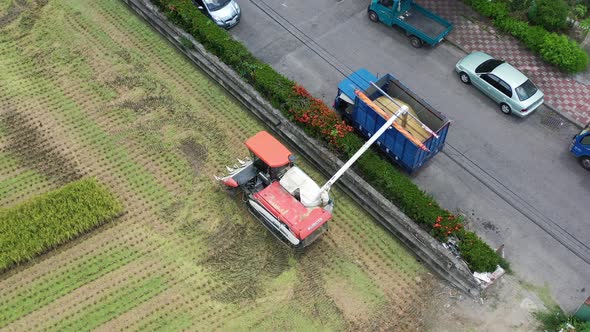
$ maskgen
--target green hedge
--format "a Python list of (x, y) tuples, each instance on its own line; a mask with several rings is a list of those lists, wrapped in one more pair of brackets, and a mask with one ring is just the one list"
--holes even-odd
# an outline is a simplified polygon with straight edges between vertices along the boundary
[[(231, 38), (229, 34), (199, 12), (190, 0), (152, 0), (172, 22), (191, 34), (210, 52), (217, 56), (236, 71), (275, 107), (282, 111), (288, 118), (297, 123), (309, 134), (326, 142), (344, 157), (350, 157), (363, 144), (363, 140), (358, 136), (319, 99), (313, 97), (304, 89), (275, 71), (272, 67), (259, 61), (240, 43)], [(355, 167), (367, 181), (395, 204), (412, 219), (436, 238), (444, 242), (449, 236), (455, 236), (461, 240), (467, 240), (462, 246), (462, 254), (471, 269), (478, 271), (493, 271), (498, 264), (508, 269), (508, 263), (496, 254), (489, 246), (473, 233), (463, 229), (462, 219), (441, 208), (435, 200), (417, 187), (408, 177), (375, 151), (369, 150), (360, 158)]]
[(532, 51), (539, 54), (543, 60), (555, 66), (568, 73), (574, 73), (583, 71), (588, 67), (589, 61), (589, 57), (585, 50), (576, 42), (563, 35), (559, 35), (555, 33), (551, 33), (541, 26), (531, 26), (527, 22), (521, 21), (510, 16), (506, 2), (493, 1), (487, 0), (462, 0), (467, 4), (472, 6), (476, 11), (485, 16), (493, 19), (493, 22), (496, 27), (522, 41), (524, 45)]
[(0, 272), (16, 264), (24, 262), (77, 236), (113, 218), (122, 212), (122, 206), (107, 190), (94, 179), (83, 179), (76, 182), (71, 183), (57, 190), (31, 199), (19, 205), (13, 207), (0, 209)]

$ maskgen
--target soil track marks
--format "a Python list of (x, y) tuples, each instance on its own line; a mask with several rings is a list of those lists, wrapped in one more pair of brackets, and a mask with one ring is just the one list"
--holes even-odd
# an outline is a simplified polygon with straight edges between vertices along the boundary
[(51, 138), (47, 138), (38, 130), (43, 127), (43, 123), (40, 121), (36, 124), (31, 123), (21, 114), (15, 111), (9, 111), (0, 115), (0, 120), (7, 129), (7, 133), (8, 142), (5, 147), (5, 151), (18, 157), (22, 165), (28, 168), (33, 169), (47, 177), (54, 179), (59, 184), (65, 184), (77, 180), (82, 176), (70, 158), (61, 154), (57, 147), (53, 146)]

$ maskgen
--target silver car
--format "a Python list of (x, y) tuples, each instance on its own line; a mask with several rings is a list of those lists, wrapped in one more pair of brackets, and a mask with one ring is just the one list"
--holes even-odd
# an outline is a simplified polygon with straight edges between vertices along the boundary
[(539, 107), (544, 101), (544, 95), (527, 77), (514, 67), (502, 60), (495, 59), (491, 56), (482, 52), (473, 52), (462, 59), (457, 63), (455, 69), (463, 83), (467, 84), (471, 83), (493, 100), (500, 105), (501, 111), (506, 114), (513, 114), (519, 117), (525, 117)]
[(239, 21), (241, 17), (241, 10), (236, 1), (234, 0), (193, 0), (193, 2), (204, 14), (210, 18), (219, 26), (228, 29), (236, 25)]

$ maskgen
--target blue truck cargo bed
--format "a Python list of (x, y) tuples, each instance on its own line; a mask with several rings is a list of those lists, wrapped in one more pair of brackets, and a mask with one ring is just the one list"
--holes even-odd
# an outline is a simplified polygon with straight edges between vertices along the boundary
[[(367, 138), (371, 136), (386, 122), (385, 118), (375, 111), (355, 94), (355, 90), (360, 90), (374, 102), (384, 109), (390, 106), (388, 98), (370, 83), (373, 82), (390, 97), (402, 104), (406, 104), (419, 121), (415, 120), (411, 117), (406, 117), (405, 122), (400, 122), (405, 130), (411, 133), (413, 137), (417, 138), (427, 147), (428, 151), (421, 149), (401, 132), (392, 127), (377, 140), (377, 144), (384, 153), (390, 157), (409, 173), (414, 172), (435, 155), (443, 149), (450, 123), (446, 116), (435, 110), (401, 83), (391, 73), (378, 78), (366, 69), (360, 69), (340, 82), (334, 106), (351, 125), (361, 134)], [(427, 130), (420, 126), (423, 124), (436, 134), (432, 134)]]

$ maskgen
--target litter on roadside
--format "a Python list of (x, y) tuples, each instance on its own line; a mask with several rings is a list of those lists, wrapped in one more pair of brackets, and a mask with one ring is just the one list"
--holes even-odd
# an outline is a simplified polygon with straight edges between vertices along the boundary
[(502, 267), (498, 266), (494, 272), (486, 272), (482, 273), (478, 272), (474, 272), (473, 275), (480, 285), (481, 289), (485, 289), (491, 285), (505, 274), (505, 270)]

